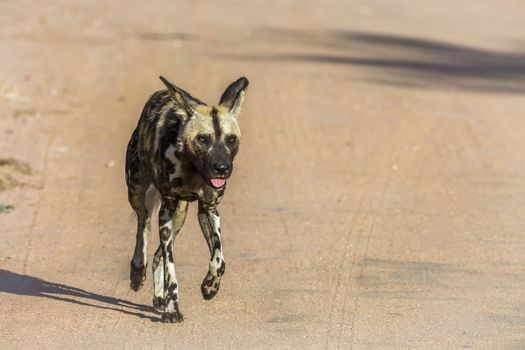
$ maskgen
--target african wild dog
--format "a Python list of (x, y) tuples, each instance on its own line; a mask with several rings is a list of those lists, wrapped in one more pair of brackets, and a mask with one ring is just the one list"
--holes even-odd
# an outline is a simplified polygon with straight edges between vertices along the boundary
[(221, 278), (226, 268), (222, 251), (220, 221), (217, 207), (224, 194), (226, 182), (233, 170), (233, 160), (239, 149), (240, 141), (240, 131), (237, 120), (249, 81), (242, 77), (227, 87), (217, 106), (209, 106), (169, 82), (163, 76), (159, 77), (168, 88), (154, 93), (146, 103), (137, 126), (132, 135), (127, 148), (125, 171), (129, 202), (137, 215), (138, 222), (135, 248), (130, 271), (131, 288), (136, 291), (141, 288), (146, 277), (147, 255), (147, 241), (150, 229), (150, 221), (156, 207), (159, 203), (159, 226), (160, 244), (154, 256), (152, 265), (154, 286), (153, 307), (162, 312), (162, 322), (181, 322), (183, 318), (178, 306), (178, 290), (173, 255), (173, 242), (184, 223), (189, 202), (198, 200), (198, 220), (211, 254), (208, 272), (201, 285), (202, 296), (206, 299), (212, 299), (219, 290)]

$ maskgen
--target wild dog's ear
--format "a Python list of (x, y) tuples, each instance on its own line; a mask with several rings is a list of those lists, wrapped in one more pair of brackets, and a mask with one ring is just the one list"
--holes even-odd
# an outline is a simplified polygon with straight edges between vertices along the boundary
[(245, 91), (248, 86), (249, 82), (247, 78), (242, 77), (237, 80), (229, 85), (224, 92), (221, 97), (219, 104), (225, 107), (236, 117), (239, 115), (241, 108), (245, 95)]
[(182, 107), (190, 117), (194, 112), (196, 106), (200, 104), (205, 106), (205, 103), (195, 98), (185, 91), (171, 83), (166, 79), (162, 76), (159, 76), (160, 80), (166, 85), (170, 94), (180, 107)]

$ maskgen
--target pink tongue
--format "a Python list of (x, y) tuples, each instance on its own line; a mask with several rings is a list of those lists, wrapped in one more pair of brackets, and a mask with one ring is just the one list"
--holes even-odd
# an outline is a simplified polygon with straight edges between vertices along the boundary
[(211, 182), (214, 187), (219, 188), (223, 186), (227, 180), (218, 178), (214, 178), (210, 180), (212, 181)]

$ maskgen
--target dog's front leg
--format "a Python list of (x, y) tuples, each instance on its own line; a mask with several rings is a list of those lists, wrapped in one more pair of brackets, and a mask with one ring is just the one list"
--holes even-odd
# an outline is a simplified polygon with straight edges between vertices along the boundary
[(210, 299), (214, 297), (219, 290), (221, 278), (225, 270), (225, 264), (221, 241), (220, 219), (219, 214), (215, 208), (207, 208), (200, 204), (198, 218), (200, 226), (209, 247), (211, 258), (209, 265), (209, 270), (201, 285), (201, 289), (204, 299)]
[[(164, 269), (163, 246), (161, 242), (154, 256), (153, 263), (153, 279), (154, 283), (153, 304), (154, 308), (160, 311), (164, 310), (165, 293), (164, 286)], [(172, 236), (173, 242), (180, 231), (185, 221), (189, 203), (186, 201), (179, 200), (177, 206), (172, 222)]]
[(178, 322), (182, 322), (183, 316), (179, 310), (178, 297), (178, 287), (175, 270), (173, 255), (173, 243), (174, 239), (173, 228), (173, 217), (177, 208), (178, 201), (170, 198), (162, 198), (162, 204), (159, 213), (159, 230), (162, 256), (162, 260), (164, 267), (163, 273), (164, 281), (164, 293), (162, 321), (171, 323)]

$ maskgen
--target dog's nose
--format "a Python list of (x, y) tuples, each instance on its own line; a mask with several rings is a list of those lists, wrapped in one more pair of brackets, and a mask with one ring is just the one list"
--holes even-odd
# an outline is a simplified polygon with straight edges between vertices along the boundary
[(212, 167), (213, 167), (214, 172), (220, 175), (223, 175), (227, 173), (230, 169), (230, 165), (226, 163), (214, 163)]
[(222, 175), (226, 173), (230, 170), (230, 168), (229, 164), (225, 163), (214, 163), (212, 166), (215, 173)]

